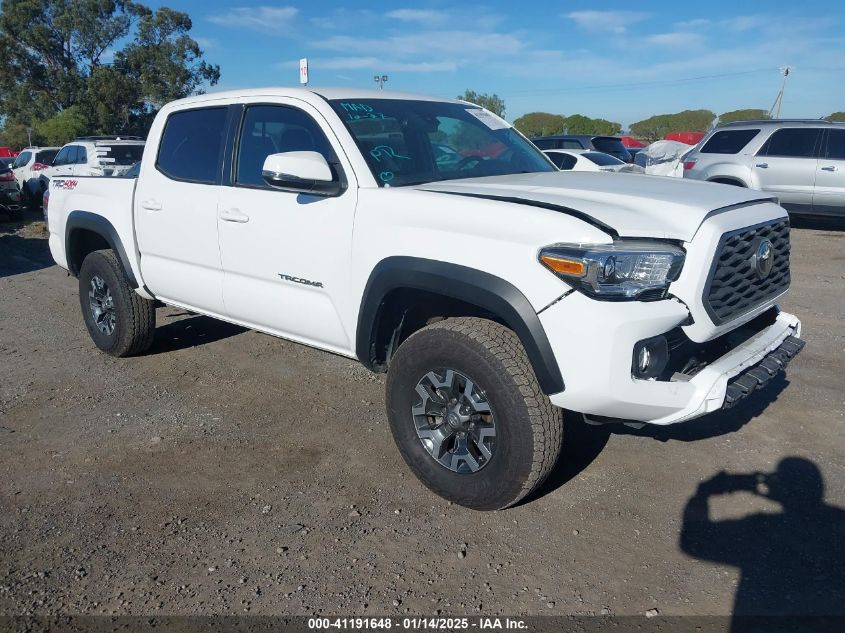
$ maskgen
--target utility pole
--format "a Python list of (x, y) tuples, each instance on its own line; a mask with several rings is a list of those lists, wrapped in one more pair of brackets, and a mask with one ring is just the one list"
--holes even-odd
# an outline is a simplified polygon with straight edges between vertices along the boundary
[(769, 112), (770, 117), (777, 119), (780, 118), (781, 107), (787, 78), (791, 71), (791, 66), (785, 66), (780, 68), (780, 71), (783, 77), (780, 89), (774, 102)]
[(374, 77), (374, 81), (379, 84), (379, 89), (383, 90), (384, 85), (388, 80), (388, 76), (386, 75), (375, 75)]

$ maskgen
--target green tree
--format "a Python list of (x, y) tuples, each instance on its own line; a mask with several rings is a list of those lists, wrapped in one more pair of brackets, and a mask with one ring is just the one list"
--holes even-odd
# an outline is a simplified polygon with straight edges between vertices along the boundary
[(192, 26), (187, 14), (164, 7), (154, 10), (131, 0), (3, 0), (0, 8), (0, 115), (7, 123), (44, 124), (67, 109), (78, 106), (79, 111), (59, 121), (57, 130), (70, 121), (72, 130), (81, 114), (86, 122), (85, 131), (93, 133), (130, 132), (145, 133), (151, 115), (166, 101), (201, 92), (204, 85), (214, 85), (219, 79), (219, 68), (203, 61), (200, 47), (188, 34)]
[(616, 135), (621, 131), (621, 124), (603, 119), (599, 118), (592, 118), (578, 114), (566, 117), (566, 125), (567, 133), (574, 134)]
[(542, 112), (531, 112), (518, 118), (513, 122), (516, 129), (529, 138), (539, 136), (543, 136), (561, 134), (566, 127), (566, 118), (561, 115)]
[[(0, 146), (8, 147), (17, 150), (29, 145), (29, 135), (27, 132), (27, 126), (19, 123), (7, 123), (0, 131)], [(33, 130), (32, 137), (32, 143), (40, 142), (37, 135)]]
[(83, 135), (87, 132), (89, 123), (80, 106), (72, 106), (63, 110), (54, 116), (43, 121), (39, 121), (34, 124), (34, 129), (40, 141), (51, 146), (60, 146), (79, 136)]
[(738, 110), (730, 111), (719, 115), (719, 123), (726, 123), (734, 121), (768, 119), (772, 119), (767, 110), (760, 109), (740, 109)]
[(504, 100), (494, 93), (490, 95), (478, 93), (472, 90), (467, 89), (463, 94), (456, 97), (457, 99), (469, 102), (483, 107), (501, 117), (504, 117), (506, 108)]
[(840, 112), (835, 112), (824, 118), (830, 121), (845, 121), (845, 111), (838, 111)]
[(635, 136), (650, 141), (662, 139), (667, 134), (677, 132), (706, 132), (716, 117), (715, 113), (708, 110), (687, 110), (673, 114), (656, 115), (630, 125), (630, 132)]

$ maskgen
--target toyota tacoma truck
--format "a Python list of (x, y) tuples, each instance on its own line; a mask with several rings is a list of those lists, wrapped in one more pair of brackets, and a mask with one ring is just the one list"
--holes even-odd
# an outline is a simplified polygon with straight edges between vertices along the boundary
[(535, 146), (497, 115), (470, 103), (397, 93), (326, 89), (276, 88), (197, 96), (165, 105), (154, 120), (139, 167), (126, 177), (53, 177), (47, 207), (50, 249), (56, 262), (78, 278), (81, 313), (92, 340), (103, 352), (120, 357), (142, 354), (153, 341), (157, 304), (176, 306), (354, 359), (376, 372), (386, 372), (387, 415), (396, 444), (411, 470), (436, 494), (473, 509), (510, 507), (535, 489), (549, 473), (561, 452), (564, 409), (581, 413), (590, 421), (669, 425), (735, 405), (775, 378), (802, 347), (799, 319), (777, 308), (790, 283), (788, 215), (776, 200), (762, 193), (726, 186), (647, 176), (559, 171)]

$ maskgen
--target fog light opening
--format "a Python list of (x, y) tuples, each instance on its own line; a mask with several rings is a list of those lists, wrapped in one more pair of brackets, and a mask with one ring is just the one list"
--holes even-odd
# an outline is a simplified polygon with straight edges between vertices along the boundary
[(667, 339), (663, 335), (639, 341), (634, 348), (632, 368), (632, 372), (635, 378), (644, 379), (656, 378), (662, 374), (666, 367), (669, 360), (668, 345)]

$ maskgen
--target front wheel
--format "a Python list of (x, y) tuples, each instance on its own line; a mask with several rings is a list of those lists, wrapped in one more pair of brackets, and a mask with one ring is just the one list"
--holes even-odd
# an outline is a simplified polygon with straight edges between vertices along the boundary
[(153, 340), (155, 325), (155, 311), (154, 302), (141, 297), (130, 286), (116, 254), (111, 250), (100, 250), (91, 253), (84, 258), (79, 275), (79, 299), (84, 320), (90, 336), (99, 349), (113, 356), (122, 357), (143, 353), (149, 348)]
[(500, 324), (480, 318), (460, 317), (439, 322), (415, 332), (400, 346), (391, 362), (387, 382), (388, 417), (394, 438), (405, 461), (421, 482), (441, 497), (467, 507), (479, 510), (495, 510), (511, 506), (530, 493), (545, 480), (558, 458), (562, 443), (563, 415), (542, 392), (521, 343), (513, 332)]

